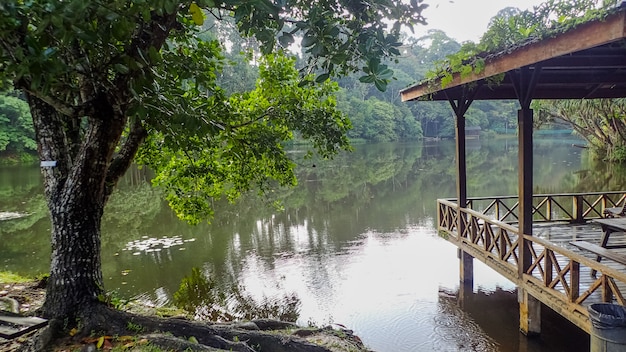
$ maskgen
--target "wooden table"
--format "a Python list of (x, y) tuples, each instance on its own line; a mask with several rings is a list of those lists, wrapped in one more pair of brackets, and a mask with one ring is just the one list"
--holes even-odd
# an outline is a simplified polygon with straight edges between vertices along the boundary
[[(575, 241), (571, 243), (580, 248), (588, 250), (596, 254), (596, 261), (601, 262), (603, 256), (623, 264), (626, 265), (626, 257), (623, 255), (616, 252), (609, 251), (609, 249), (622, 248), (626, 248), (626, 244), (616, 245), (610, 245), (608, 244), (611, 234), (618, 232), (626, 233), (626, 217), (622, 217), (620, 218), (604, 218), (595, 220), (592, 222), (600, 224), (603, 232), (601, 240), (600, 247), (596, 245), (582, 241)], [(595, 278), (596, 272), (595, 268), (591, 272), (591, 276)]]
[(610, 245), (608, 244), (611, 234), (615, 232), (619, 232), (626, 233), (626, 217), (622, 217), (620, 218), (605, 218), (593, 220), (593, 222), (601, 225), (603, 233), (600, 246), (604, 248), (610, 249), (619, 248), (626, 248), (626, 245)]

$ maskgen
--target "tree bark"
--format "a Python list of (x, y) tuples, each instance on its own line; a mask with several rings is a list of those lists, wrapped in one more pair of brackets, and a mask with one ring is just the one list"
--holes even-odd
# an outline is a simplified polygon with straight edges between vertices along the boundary
[(101, 265), (100, 226), (104, 208), (112, 187), (105, 187), (105, 180), (114, 185), (123, 173), (114, 179), (106, 180), (115, 149), (122, 135), (125, 121), (107, 100), (106, 96), (102, 95), (94, 100), (96, 114), (87, 118), (87, 126), (79, 146), (75, 146), (76, 140), (75, 135), (68, 139), (69, 129), (77, 124), (69, 117), (61, 115), (51, 106), (35, 97), (29, 97), (29, 103), (35, 127), (41, 160), (56, 162), (53, 166), (42, 166), (45, 191), (52, 224), (51, 235), (51, 264), (43, 315), (49, 318), (75, 318), (80, 310), (85, 310), (97, 302), (100, 295), (104, 293)]

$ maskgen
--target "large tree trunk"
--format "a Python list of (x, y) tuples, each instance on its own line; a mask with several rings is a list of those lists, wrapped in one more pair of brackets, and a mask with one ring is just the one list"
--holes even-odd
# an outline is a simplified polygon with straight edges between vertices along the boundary
[[(80, 125), (61, 115), (49, 105), (34, 97), (28, 97), (35, 128), (41, 160), (57, 162), (54, 166), (42, 166), (45, 191), (52, 223), (51, 244), (52, 248), (50, 276), (48, 281), (46, 301), (43, 308), (43, 315), (50, 318), (74, 318), (81, 310), (90, 309), (91, 305), (98, 302), (98, 296), (104, 292), (101, 267), (100, 248), (100, 226), (104, 207), (112, 189), (111, 185), (105, 185), (105, 181), (115, 183), (118, 179), (107, 179), (115, 148), (119, 141), (124, 127), (124, 119), (119, 117), (105, 97), (101, 96), (96, 102), (96, 114), (87, 118), (85, 131), (77, 131)], [(81, 139), (76, 138), (77, 132), (81, 135)]]
[[(102, 206), (88, 199), (82, 194), (75, 195), (66, 191), (60, 198), (55, 200), (51, 210), (52, 228), (52, 248), (50, 274), (47, 287), (46, 301), (44, 307), (45, 316), (58, 317), (74, 316), (77, 310), (84, 309), (97, 301), (99, 295), (103, 293), (103, 285), (100, 254), (100, 224), (103, 211)], [(79, 190), (86, 187), (78, 183), (76, 189)]]

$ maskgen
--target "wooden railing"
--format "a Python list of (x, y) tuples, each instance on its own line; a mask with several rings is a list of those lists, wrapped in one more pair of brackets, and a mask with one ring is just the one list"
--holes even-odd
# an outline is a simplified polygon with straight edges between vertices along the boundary
[[(533, 195), (533, 222), (567, 221), (572, 223), (583, 222), (590, 219), (602, 217), (604, 209), (622, 204), (626, 197), (623, 191), (609, 192), (573, 193), (551, 194), (543, 194)], [(519, 204), (517, 196), (502, 196), (498, 197), (474, 197), (468, 198), (466, 207), (490, 216), (494, 219), (509, 223), (514, 223), (518, 221), (518, 209)]]
[[(456, 244), (472, 256), (482, 261), (513, 282), (523, 286), (532, 295), (554, 310), (560, 313), (587, 332), (591, 329), (586, 306), (596, 302), (613, 302), (614, 297), (617, 304), (626, 305), (623, 293), (626, 289), (626, 273), (615, 269), (543, 239), (527, 235), (520, 237), (517, 228), (493, 217), (468, 208), (459, 208), (456, 203), (446, 200), (438, 200), (438, 220), (440, 234)], [(528, 246), (530, 257), (528, 269), (520, 276), (518, 269), (521, 246)], [(590, 214), (594, 203), (607, 204), (615, 204), (616, 200), (610, 201), (603, 199), (611, 199), (598, 194), (595, 202), (589, 202), (585, 194), (580, 204), (588, 204), (588, 211), (582, 214)], [(556, 196), (541, 196), (548, 202), (563, 195)], [(595, 277), (590, 276), (593, 269), (597, 271)], [(575, 199), (577, 195), (568, 195)]]

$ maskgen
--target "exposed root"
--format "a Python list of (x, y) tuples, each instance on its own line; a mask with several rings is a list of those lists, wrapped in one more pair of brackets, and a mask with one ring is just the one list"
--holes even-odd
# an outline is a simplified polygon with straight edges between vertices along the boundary
[[(120, 340), (112, 336), (133, 338), (131, 344), (149, 343), (165, 350), (180, 351), (226, 351), (249, 352), (257, 351), (290, 352), (323, 352), (368, 351), (357, 337), (351, 331), (343, 329), (335, 330), (330, 328), (314, 329), (302, 328), (293, 323), (265, 319), (225, 324), (195, 322), (180, 318), (159, 318), (155, 316), (136, 314), (114, 310), (103, 304), (97, 304), (82, 310), (78, 317), (78, 327), (67, 321), (51, 320), (47, 327), (31, 333), (17, 339), (0, 343), (0, 352), (13, 351), (34, 352), (55, 350), (69, 344), (70, 349), (91, 344), (96, 337), (107, 336), (112, 344), (120, 344)], [(69, 337), (71, 329), (76, 328), (80, 329), (76, 335)]]
[[(333, 350), (317, 345), (284, 330), (282, 334), (272, 333), (265, 330), (288, 329), (295, 329), (295, 325), (291, 323), (273, 321), (265, 319), (252, 321), (244, 324), (215, 324), (195, 322), (182, 319), (171, 318), (167, 319), (149, 316), (139, 315), (113, 310), (103, 305), (98, 305), (83, 313), (79, 320), (85, 324), (81, 329), (84, 334), (123, 335), (135, 333), (139, 330), (150, 341), (165, 348), (179, 350), (183, 345), (189, 347), (189, 341), (193, 341), (192, 345), (199, 351), (213, 351), (218, 350), (244, 352), (264, 351), (283, 352), (333, 352)], [(154, 333), (166, 333), (170, 336), (163, 335)]]

